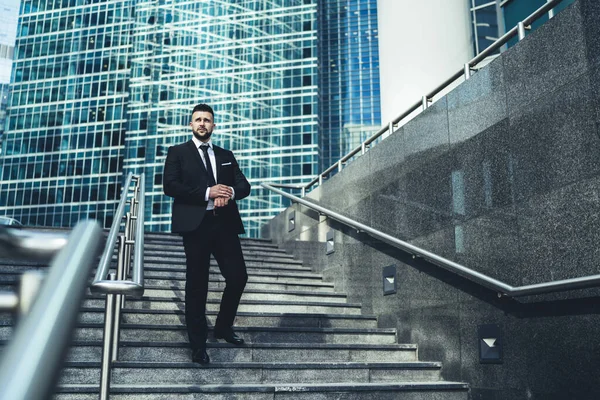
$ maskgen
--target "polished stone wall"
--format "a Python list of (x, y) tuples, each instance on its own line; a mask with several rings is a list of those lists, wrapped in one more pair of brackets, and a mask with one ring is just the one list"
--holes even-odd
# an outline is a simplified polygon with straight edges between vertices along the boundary
[[(600, 78), (600, 0), (579, 0), (506, 52), (447, 95), (313, 191), (306, 198), (335, 211), (514, 286), (598, 274), (600, 270)], [(350, 295), (348, 300), (362, 302), (365, 311), (378, 314), (380, 327), (397, 327), (399, 342), (418, 343), (420, 359), (444, 362), (444, 379), (466, 381), (472, 386), (472, 399), (595, 399), (600, 397), (600, 289), (585, 289), (567, 293), (511, 299), (499, 298), (497, 294), (330, 220), (296, 204), (266, 225), (263, 234), (292, 250)], [(498, 324), (503, 331), (504, 355), (502, 364), (480, 364), (477, 330), (483, 324)], [(398, 293), (386, 296), (382, 295), (382, 269), (389, 265), (397, 265)], [(325, 255), (325, 236), (333, 228), (336, 252)], [(295, 209), (296, 228), (288, 233), (287, 217)]]

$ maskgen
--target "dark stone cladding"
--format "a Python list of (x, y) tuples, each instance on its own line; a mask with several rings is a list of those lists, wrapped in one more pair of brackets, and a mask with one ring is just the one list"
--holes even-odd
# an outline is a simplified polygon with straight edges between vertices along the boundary
[[(600, 0), (577, 0), (466, 81), (309, 194), (307, 198), (386, 233), (515, 286), (598, 274), (600, 263), (600, 59)], [(304, 260), (346, 292), (350, 302), (362, 302), (367, 313), (377, 314), (380, 327), (397, 327), (399, 343), (417, 343), (421, 359), (443, 361), (443, 378), (469, 382), (472, 400), (579, 399), (600, 399), (597, 380), (600, 369), (600, 289), (594, 288), (556, 294), (508, 299), (396, 249), (296, 204), (266, 225), (263, 233), (289, 250), (299, 252)], [(498, 324), (503, 332), (504, 363), (487, 365), (479, 362), (477, 327), (484, 324)], [(382, 268), (397, 264), (398, 293), (386, 296), (382, 295)], [(334, 230), (335, 253), (325, 255), (325, 236), (330, 229)], [(296, 230), (287, 232), (287, 213), (296, 209)]]

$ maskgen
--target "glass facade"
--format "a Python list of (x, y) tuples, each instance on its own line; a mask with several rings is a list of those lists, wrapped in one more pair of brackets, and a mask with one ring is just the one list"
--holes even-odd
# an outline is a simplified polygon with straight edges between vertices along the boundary
[(319, 28), (318, 52), (319, 58), (319, 128), (320, 171), (326, 169), (381, 128), (381, 120), (377, 7), (377, 0), (328, 0), (319, 2), (318, 18)]
[(191, 136), (188, 125), (192, 107), (199, 102), (211, 104), (216, 114), (215, 143), (235, 152), (242, 169), (253, 185), (251, 196), (239, 204), (249, 236), (259, 236), (260, 225), (285, 207), (282, 198), (259, 189), (259, 182), (297, 183), (306, 181), (317, 173), (317, 111), (316, 4), (310, 0), (247, 1), (227, 0), (211, 2), (122, 0), (24, 0), (22, 4), (8, 113), (0, 188), (0, 213), (15, 217), (27, 225), (72, 226), (78, 219), (91, 217), (110, 227), (124, 178), (128, 172), (146, 173), (146, 230), (165, 231), (170, 229), (171, 200), (162, 194), (162, 170), (168, 146), (188, 140)]
[[(521, 21), (545, 4), (548, 0), (467, 0), (469, 4), (471, 12), (471, 18), (473, 26), (475, 54), (479, 54), (505, 33), (514, 27)], [(563, 0), (559, 5), (555, 7), (553, 13), (556, 14), (576, 0)], [(532, 24), (531, 29), (534, 30), (548, 20), (550, 15), (549, 14), (540, 18)], [(508, 43), (508, 48), (518, 42), (518, 38), (514, 37)]]

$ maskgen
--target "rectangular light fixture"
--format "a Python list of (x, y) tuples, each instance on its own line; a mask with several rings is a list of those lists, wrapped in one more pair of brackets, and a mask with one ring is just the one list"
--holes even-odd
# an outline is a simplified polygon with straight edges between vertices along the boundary
[(503, 363), (502, 333), (500, 328), (497, 324), (478, 325), (479, 352), (480, 358), (480, 363), (489, 364), (498, 364)]
[(295, 228), (295, 210), (292, 210), (288, 215), (288, 232), (290, 232), (294, 230)]
[(335, 249), (334, 248), (334, 234), (333, 230), (329, 230), (326, 234), (326, 254), (328, 255), (334, 253)]
[(383, 294), (386, 295), (395, 294), (397, 291), (397, 282), (396, 265), (391, 265), (383, 268), (382, 276), (383, 280)]

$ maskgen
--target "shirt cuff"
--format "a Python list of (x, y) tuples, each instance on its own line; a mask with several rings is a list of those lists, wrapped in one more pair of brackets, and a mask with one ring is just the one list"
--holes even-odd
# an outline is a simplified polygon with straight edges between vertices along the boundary
[(209, 195), (210, 191), (210, 187), (208, 187), (205, 194), (205, 201), (209, 202), (208, 201), (210, 200)]
[(232, 200), (236, 199), (235, 198), (235, 191), (233, 187), (230, 187), (232, 191), (231, 201)]

